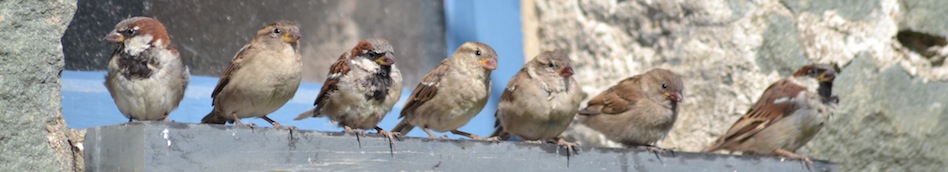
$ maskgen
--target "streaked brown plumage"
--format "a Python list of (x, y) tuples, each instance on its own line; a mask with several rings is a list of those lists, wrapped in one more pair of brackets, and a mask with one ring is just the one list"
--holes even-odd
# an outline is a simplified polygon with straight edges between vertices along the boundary
[(285, 128), (266, 116), (284, 105), (296, 92), (301, 80), (301, 60), (298, 42), (300, 38), (299, 29), (296, 23), (289, 21), (282, 20), (267, 25), (257, 31), (255, 38), (241, 49), (234, 57), (228, 67), (222, 75), (212, 94), (214, 109), (202, 119), (202, 123), (221, 124), (235, 122), (240, 126), (239, 118), (260, 117), (268, 121), (276, 128)]
[(497, 120), (495, 124), (496, 130), (491, 136), (505, 141), (511, 136), (517, 137), (527, 141), (549, 141), (569, 148), (576, 144), (567, 142), (558, 136), (567, 128), (577, 112), (581, 101), (585, 96), (577, 82), (572, 77), (573, 71), (571, 66), (572, 62), (564, 51), (547, 51), (541, 53), (528, 63), (511, 79), (503, 93), (495, 115)]
[(587, 126), (600, 132), (609, 139), (630, 147), (643, 147), (653, 149), (653, 144), (666, 136), (676, 121), (678, 110), (678, 103), (682, 101), (684, 87), (680, 76), (668, 70), (662, 69), (653, 69), (645, 73), (631, 77), (621, 81), (616, 85), (601, 93), (588, 102), (588, 106), (580, 111), (581, 115), (587, 116), (583, 123)]
[(716, 141), (706, 151), (710, 152), (720, 150), (740, 151), (746, 154), (769, 155), (777, 155), (804, 160), (810, 164), (809, 158), (793, 153), (805, 144), (817, 134), (825, 120), (831, 116), (839, 99), (832, 95), (832, 84), (838, 70), (834, 65), (813, 64), (801, 68), (791, 76), (780, 80), (768, 87), (754, 106)]
[(395, 65), (393, 48), (385, 39), (366, 39), (360, 41), (355, 47), (341, 55), (337, 61), (331, 67), (327, 79), (324, 83), (315, 101), (315, 108), (300, 114), (295, 120), (299, 120), (309, 117), (328, 117), (350, 133), (357, 132), (353, 129), (361, 130), (374, 129), (380, 134), (387, 136), (392, 144), (393, 135), (376, 125), (384, 118), (401, 96), (402, 88), (402, 79), (400, 71)]
[(116, 43), (120, 46), (113, 53), (108, 66), (108, 74), (105, 78), (105, 85), (121, 113), (128, 118), (130, 123), (133, 120), (167, 120), (169, 113), (177, 107), (182, 99), (188, 84), (190, 77), (188, 69), (183, 63), (177, 51), (173, 46), (165, 27), (158, 21), (152, 18), (144, 17), (134, 17), (119, 22), (112, 31), (106, 35), (105, 40)]
[(468, 42), (461, 45), (452, 56), (442, 61), (439, 65), (426, 75), (422, 82), (416, 87), (402, 111), (400, 117), (404, 119), (391, 131), (405, 134), (418, 125), (432, 138), (436, 137), (429, 129), (441, 132), (451, 131), (452, 133), (478, 139), (482, 139), (476, 135), (456, 130), (471, 120), (475, 115), (481, 111), (488, 99), (491, 85), (490, 74), (497, 66), (497, 55), (493, 48), (485, 44), (476, 42)]

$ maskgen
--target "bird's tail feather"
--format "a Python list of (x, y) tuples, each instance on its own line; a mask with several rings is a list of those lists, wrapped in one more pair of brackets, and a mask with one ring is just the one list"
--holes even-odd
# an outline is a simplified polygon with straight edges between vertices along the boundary
[(293, 119), (296, 120), (301, 120), (310, 117), (316, 117), (319, 115), (315, 113), (316, 108), (314, 108), (297, 115), (299, 116)]
[(389, 131), (393, 132), (397, 132), (403, 134), (401, 135), (405, 135), (413, 129), (414, 127), (413, 125), (409, 124), (407, 119), (403, 119), (402, 121), (397, 124), (394, 128)]
[(217, 110), (213, 110), (207, 114), (201, 121), (201, 123), (216, 124), (225, 124), (229, 121), (228, 120), (224, 118), (224, 116), (217, 113), (216, 114)]

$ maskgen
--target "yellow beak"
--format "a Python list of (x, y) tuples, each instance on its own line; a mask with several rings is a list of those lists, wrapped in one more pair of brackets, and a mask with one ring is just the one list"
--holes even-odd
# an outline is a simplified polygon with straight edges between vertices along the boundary
[(288, 32), (290, 33), (286, 33), (281, 37), (284, 42), (291, 43), (296, 43), (301, 37), (299, 33), (295, 32)]
[(112, 32), (108, 34), (107, 34), (105, 38), (104, 38), (105, 40), (110, 42), (119, 43), (124, 42), (124, 36), (116, 32)]

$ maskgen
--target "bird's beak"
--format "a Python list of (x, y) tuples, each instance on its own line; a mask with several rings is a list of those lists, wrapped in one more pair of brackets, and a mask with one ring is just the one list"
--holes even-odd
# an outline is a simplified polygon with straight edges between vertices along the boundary
[(831, 82), (835, 79), (836, 73), (831, 71), (827, 71), (819, 75), (817, 79), (821, 82)]
[(119, 43), (124, 42), (124, 36), (114, 31), (112, 31), (104, 37), (105, 40), (110, 42)]
[(569, 77), (573, 75), (573, 69), (569, 66), (565, 66), (567, 67), (562, 68), (556, 72), (562, 77)]
[(493, 58), (485, 58), (487, 59), (483, 59), (479, 60), (479, 64), (480, 64), (482, 68), (490, 70), (495, 70), (497, 67), (497, 63), (495, 59)]
[(673, 101), (676, 102), (681, 102), (684, 100), (683, 96), (680, 91), (677, 91), (673, 92), (665, 92), (664, 94), (668, 99)]
[(301, 37), (300, 33), (297, 31), (291, 31), (293, 32), (288, 32), (282, 36), (282, 40), (285, 42), (290, 43), (297, 43), (298, 41)]
[(375, 62), (383, 66), (389, 66), (395, 63), (394, 60), (392, 53), (384, 53), (386, 54), (382, 57), (376, 59)]

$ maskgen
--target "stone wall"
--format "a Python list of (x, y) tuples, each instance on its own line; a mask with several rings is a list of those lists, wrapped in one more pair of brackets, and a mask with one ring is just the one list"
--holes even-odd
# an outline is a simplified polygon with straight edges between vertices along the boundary
[(71, 130), (67, 129), (61, 115), (60, 74), (63, 68), (63, 57), (60, 40), (75, 10), (76, 2), (72, 0), (6, 0), (0, 2), (0, 39), (5, 43), (0, 43), (0, 171), (72, 171), (81, 169), (81, 162), (77, 163), (77, 159), (81, 159), (81, 153), (75, 155), (70, 136), (77, 136), (81, 138), (81, 134), (73, 135)]
[[(817, 137), (798, 152), (817, 158), (841, 163), (843, 171), (930, 171), (943, 170), (948, 159), (948, 152), (940, 145), (947, 145), (948, 99), (948, 68), (943, 65), (948, 52), (945, 39), (948, 34), (948, 11), (944, 10), (948, 1), (930, 0), (855, 0), (833, 1), (785, 0), (693, 0), (652, 1), (648, 0), (608, 1), (524, 0), (524, 16), (527, 58), (533, 57), (532, 52), (556, 48), (569, 50), (575, 65), (576, 77), (584, 85), (583, 90), (590, 95), (595, 95), (624, 78), (655, 68), (667, 68), (684, 76), (686, 91), (678, 122), (668, 137), (657, 145), (682, 151), (699, 151), (707, 146), (744, 113), (770, 83), (809, 63), (836, 63), (843, 67), (834, 88), (841, 101), (836, 114)], [(566, 133), (587, 145), (616, 146), (580, 124)]]

